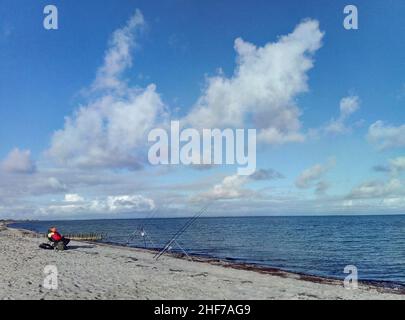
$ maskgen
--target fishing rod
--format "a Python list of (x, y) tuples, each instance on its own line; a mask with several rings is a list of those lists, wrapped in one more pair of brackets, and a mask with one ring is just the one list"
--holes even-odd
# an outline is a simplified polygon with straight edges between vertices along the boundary
[(196, 215), (189, 219), (183, 227), (179, 229), (175, 235), (170, 239), (161, 251), (157, 253), (154, 257), (157, 261), (166, 251), (170, 250), (172, 244), (175, 242), (177, 243), (176, 239), (190, 227), (206, 210), (206, 207), (205, 210), (203, 209), (199, 211)]
[(173, 244), (179, 236), (183, 234), (195, 221), (205, 213), (210, 205), (211, 204), (208, 204), (202, 208), (192, 217), (180, 228), (166, 244), (163, 249), (154, 256), (154, 257), (157, 261), (164, 253), (170, 249), (171, 244)]
[(188, 229), (194, 222), (195, 221), (204, 214), (207, 210), (209, 206), (210, 205), (206, 205), (202, 210), (200, 214), (193, 219), (191, 219), (190, 223), (182, 230), (178, 233), (176, 238), (177, 238), (187, 230), (185, 229)]
[[(141, 226), (135, 231), (131, 234), (127, 240), (127, 245), (135, 238), (138, 233), (139, 232), (143, 239), (145, 248), (146, 248), (146, 238), (145, 240), (146, 235), (145, 226), (145, 222), (143, 222)], [(155, 215), (158, 210), (158, 208), (156, 207), (143, 219), (150, 219)]]
[[(197, 213), (195, 213), (193, 217), (192, 217), (174, 234), (171, 239), (175, 239), (183, 233), (189, 226), (205, 212), (208, 207), (208, 205), (199, 210)], [(169, 241), (170, 243), (170, 240)]]
[(201, 209), (180, 228), (172, 237), (166, 244), (163, 249), (154, 256), (154, 258), (158, 259), (160, 256), (170, 249), (171, 244), (196, 220), (202, 214), (206, 208), (206, 207)]

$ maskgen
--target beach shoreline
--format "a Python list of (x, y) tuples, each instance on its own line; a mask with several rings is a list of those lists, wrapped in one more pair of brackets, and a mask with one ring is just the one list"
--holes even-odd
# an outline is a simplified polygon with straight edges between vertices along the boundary
[[(1, 299), (50, 299), (54, 298), (71, 299), (227, 299), (383, 299), (405, 299), (405, 289), (400, 287), (387, 287), (387, 284), (371, 281), (359, 281), (359, 288), (354, 290), (344, 289), (342, 280), (284, 271), (280, 269), (241, 263), (235, 263), (213, 258), (192, 256), (192, 262), (182, 255), (174, 253), (166, 254), (157, 263), (153, 258), (157, 251), (108, 243), (81, 241), (72, 241), (71, 245), (73, 249), (65, 252), (55, 252), (38, 249), (38, 245), (45, 240), (43, 236), (29, 230), (9, 228), (8, 224), (2, 223), (0, 227), (1, 259), (0, 265), (1, 271)], [(18, 273), (30, 273), (30, 267), (24, 264), (24, 256), (29, 256), (29, 261), (35, 261), (36, 269), (32, 279), (27, 281), (29, 289), (34, 282), (37, 286), (37, 290), (27, 290), (20, 283), (18, 291), (8, 277), (13, 277), (9, 270), (12, 264), (20, 269)], [(55, 292), (42, 288), (43, 276), (42, 267), (52, 262), (56, 265), (63, 265), (61, 275), (62, 286)], [(16, 253), (20, 245), (28, 244), (29, 250), (21, 249), (22, 257), (14, 255), (10, 262), (6, 259), (11, 257), (8, 251)], [(113, 283), (109, 278), (114, 270), (120, 274)], [(140, 284), (145, 285), (144, 289), (140, 289)], [(97, 272), (97, 277), (92, 273)]]

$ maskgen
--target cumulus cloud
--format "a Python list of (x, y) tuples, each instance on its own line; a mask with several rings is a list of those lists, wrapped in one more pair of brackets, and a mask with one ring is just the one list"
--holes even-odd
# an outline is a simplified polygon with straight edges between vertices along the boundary
[(108, 196), (106, 203), (108, 210), (113, 212), (132, 211), (150, 211), (155, 209), (155, 204), (153, 200), (145, 197), (141, 195), (125, 195), (121, 196)]
[(359, 97), (357, 96), (349, 96), (344, 98), (343, 98), (340, 103), (340, 108), (341, 116), (344, 118), (346, 118), (355, 112), (359, 109)]
[(387, 208), (391, 208), (395, 209), (404, 210), (405, 206), (405, 196), (399, 196), (395, 197), (391, 197), (383, 199), (382, 202)]
[(282, 174), (277, 171), (273, 169), (257, 169), (253, 174), (249, 176), (250, 179), (259, 181), (264, 180), (272, 180), (281, 179), (285, 177)]
[(124, 84), (121, 78), (124, 71), (128, 68), (132, 66), (132, 56), (131, 52), (136, 45), (136, 36), (141, 30), (145, 23), (142, 13), (138, 10), (136, 10), (135, 14), (132, 15), (124, 27), (116, 30), (113, 34), (110, 40), (109, 47), (104, 58), (104, 64), (99, 69), (95, 80), (93, 84), (93, 89), (122, 89)]
[(31, 158), (31, 152), (28, 150), (20, 150), (16, 148), (11, 151), (1, 163), (0, 168), (5, 172), (10, 173), (31, 174), (36, 171), (36, 166), (34, 162)]
[[(133, 190), (137, 193), (143, 193), (138, 188), (140, 172), (123, 174), (118, 170), (92, 171), (79, 168), (120, 168), (137, 169), (142, 165), (146, 136), (151, 128), (164, 125), (166, 114), (165, 107), (153, 83), (143, 88), (129, 86), (124, 74), (133, 64), (131, 51), (137, 46), (137, 37), (145, 23), (142, 15), (138, 10), (123, 27), (114, 32), (107, 48), (103, 62), (90, 86), (89, 95), (71, 116), (66, 117), (64, 127), (54, 133), (48, 154), (65, 166), (74, 168), (59, 168), (64, 172), (59, 175), (37, 173), (29, 179), (28, 175), (17, 175), (20, 180), (11, 190), (1, 176), (0, 181), (0, 211), (5, 208), (21, 212), (34, 212), (38, 216), (70, 216), (87, 214), (132, 213), (150, 211), (156, 206), (154, 200), (139, 194), (131, 195), (121, 190)], [(321, 46), (323, 35), (316, 20), (306, 20), (299, 24), (293, 32), (261, 47), (237, 38), (234, 45), (237, 55), (236, 67), (232, 76), (228, 77), (221, 73), (208, 79), (202, 94), (184, 121), (195, 127), (257, 127), (260, 141), (275, 144), (303, 141), (305, 136), (301, 131), (301, 111), (296, 102), (298, 96), (308, 90), (308, 73), (314, 65), (314, 55)], [(232, 208), (243, 213), (260, 208), (267, 214), (272, 210), (277, 213), (284, 212), (299, 212), (329, 206), (319, 202), (307, 204), (301, 199), (291, 197), (282, 190), (280, 196), (271, 194), (267, 199), (259, 199), (259, 192), (248, 188), (250, 183), (280, 179), (284, 176), (273, 169), (260, 169), (249, 177), (232, 175), (214, 182), (201, 179), (192, 191), (201, 200), (229, 200), (222, 208), (227, 212)], [(330, 185), (324, 180), (324, 175), (332, 166), (332, 162), (317, 165), (304, 171), (295, 182), (300, 189), (314, 188), (316, 193), (324, 193)], [(150, 187), (158, 194), (155, 198), (164, 203), (170, 197), (176, 209), (188, 209), (191, 189), (161, 191), (161, 184)], [(359, 107), (358, 97), (345, 97), (340, 104), (340, 117), (345, 128), (345, 122)], [(14, 207), (1, 201), (6, 197), (11, 202), (17, 188), (21, 199), (28, 202), (19, 201)], [(80, 193), (88, 194), (98, 194), (98, 198), (90, 198)], [(31, 195), (41, 195), (31, 202)], [(54, 194), (58, 194), (60, 201), (55, 200)], [(202, 188), (208, 192), (199, 193)]]
[[(299, 118), (301, 113), (295, 103), (297, 95), (307, 91), (307, 73), (313, 66), (313, 55), (320, 48), (323, 34), (319, 29), (319, 23), (314, 20), (306, 20), (299, 24), (291, 34), (282, 37), (275, 43), (269, 43), (263, 47), (258, 47), (239, 38), (235, 42), (235, 49), (238, 53), (237, 66), (233, 77), (229, 78), (219, 75), (208, 79), (205, 91), (187, 117), (186, 122), (198, 128), (203, 126), (208, 128), (230, 126), (244, 126), (245, 121), (253, 119), (254, 125), (260, 129), (259, 138), (269, 143), (282, 143), (290, 141), (301, 141), (305, 138), (300, 132), (301, 124)], [(123, 78), (123, 74), (132, 64), (131, 50), (136, 46), (136, 36), (145, 23), (141, 12), (137, 11), (128, 21), (125, 26), (115, 31), (105, 55), (104, 63), (99, 69), (91, 89), (97, 92), (96, 96), (76, 110), (73, 115), (66, 117), (64, 128), (55, 132), (47, 154), (64, 166), (84, 168), (116, 168), (139, 169), (146, 160), (147, 133), (153, 128), (164, 126), (167, 114), (166, 110), (155, 85), (151, 84), (145, 88), (131, 88)]]
[(405, 124), (398, 126), (394, 126), (387, 124), (382, 121), (377, 121), (369, 127), (367, 138), (369, 142), (377, 146), (378, 150), (383, 150), (388, 149), (405, 147)]
[(68, 190), (67, 186), (58, 179), (54, 177), (50, 177), (48, 178), (39, 180), (35, 185), (34, 183), (33, 192), (33, 193), (44, 194), (52, 194), (56, 193), (65, 192)]
[(349, 96), (341, 99), (340, 104), (340, 114), (338, 119), (332, 119), (329, 123), (324, 129), (326, 133), (339, 134), (346, 133), (350, 131), (350, 127), (347, 126), (346, 122), (348, 118), (360, 108), (360, 100), (358, 96)]
[(245, 197), (251, 193), (251, 191), (247, 189), (244, 189), (244, 185), (248, 182), (248, 176), (243, 176), (235, 174), (236, 175), (226, 176), (220, 183), (215, 185), (212, 189), (207, 192), (201, 194), (196, 197), (199, 200), (228, 200), (237, 199)]
[[(290, 141), (301, 141), (305, 138), (300, 132), (300, 111), (294, 102), (297, 95), (307, 91), (307, 73), (313, 66), (313, 55), (320, 48), (323, 34), (319, 29), (319, 23), (314, 20), (306, 20), (299, 24), (291, 34), (282, 37), (275, 43), (269, 43), (263, 47), (258, 47), (239, 38), (235, 42), (235, 49), (238, 55), (237, 66), (233, 77), (229, 78), (219, 75), (208, 79), (205, 91), (187, 117), (186, 122), (196, 127), (205, 127), (244, 126), (244, 122), (253, 119), (254, 125), (260, 129), (259, 138), (270, 143), (282, 143)], [(66, 117), (64, 128), (55, 132), (47, 154), (64, 166), (84, 168), (116, 168), (139, 169), (146, 160), (147, 133), (153, 128), (164, 126), (167, 114), (165, 106), (156, 90), (156, 86), (151, 84), (145, 88), (130, 88), (122, 75), (132, 64), (132, 50), (137, 45), (136, 38), (145, 23), (141, 12), (137, 11), (124, 26), (114, 32), (105, 55), (104, 63), (97, 72), (96, 78), (91, 87), (92, 92), (96, 91), (97, 95), (81, 106), (70, 116)]]
[(300, 174), (296, 180), (295, 184), (297, 188), (303, 189), (307, 189), (311, 188), (315, 186), (316, 188), (316, 192), (319, 193), (325, 192), (329, 185), (324, 181), (320, 181), (324, 176), (335, 164), (335, 160), (331, 158), (327, 163), (323, 164), (317, 164), (305, 170)]
[(134, 37), (144, 23), (143, 15), (138, 10), (129, 20), (124, 27), (115, 31), (104, 59), (104, 65), (99, 69), (92, 89), (98, 91), (96, 98), (79, 108), (72, 116), (66, 117), (64, 128), (55, 132), (53, 136), (48, 154), (60, 163), (67, 166), (88, 168), (93, 167), (139, 169), (145, 157), (141, 151), (146, 146), (147, 134), (155, 125), (159, 118), (165, 116), (164, 105), (159, 95), (156, 91), (156, 86), (151, 84), (145, 88), (128, 87), (126, 82), (122, 78), (123, 72), (132, 65), (131, 50), (135, 44)]
[[(123, 172), (115, 170), (86, 170), (59, 168), (43, 168), (34, 174), (26, 175), (0, 173), (0, 217), (11, 217), (15, 219), (30, 218), (59, 219), (103, 217), (108, 217), (108, 214), (126, 214), (126, 209), (131, 214), (130, 208), (135, 208), (135, 212), (141, 212), (141, 208), (145, 208), (145, 212), (151, 207), (155, 205), (154, 201), (144, 200), (134, 196), (152, 192), (159, 195), (159, 201), (165, 203), (164, 192), (159, 184), (153, 185), (154, 174), (149, 172)], [(142, 195), (145, 199), (149, 199), (146, 195)], [(133, 205), (129, 205), (129, 201), (133, 201)], [(124, 200), (127, 202), (125, 210)], [(130, 195), (127, 190), (131, 190)]]
[(0, 174), (0, 205), (3, 205), (6, 209), (0, 211), (0, 217), (3, 216), (8, 215), (12, 212), (23, 215), (24, 211), (32, 215), (35, 210), (35, 206), (32, 206), (27, 209), (24, 204), (28, 202), (40, 202), (40, 199), (47, 199), (49, 202), (49, 197), (66, 193), (68, 189), (68, 186), (57, 178), (41, 172), (38, 172), (34, 174)]
[(84, 200), (85, 199), (80, 196), (81, 195), (75, 194), (66, 194), (65, 197), (64, 201), (67, 202), (83, 202)]
[(258, 47), (239, 38), (235, 42), (235, 49), (237, 53), (237, 67), (232, 77), (228, 78), (222, 74), (208, 78), (203, 93), (185, 120), (194, 127), (203, 128), (244, 127), (247, 120), (252, 119), (255, 127), (259, 129), (258, 139), (268, 143), (278, 144), (293, 141), (302, 141), (304, 137), (300, 131), (301, 125), (300, 118), (301, 112), (295, 102), (295, 98), (308, 90), (307, 73), (313, 66), (313, 55), (321, 46), (323, 34), (319, 29), (319, 23), (314, 20), (305, 20), (297, 26), (291, 34), (281, 37), (276, 43), (269, 43), (262, 47)]
[(405, 171), (405, 157), (403, 156), (394, 158), (388, 160), (388, 164), (386, 165), (381, 165), (381, 164), (373, 166), (373, 170), (377, 172), (388, 173), (392, 175), (390, 176), (397, 176), (404, 171)]
[(267, 181), (285, 178), (282, 174), (272, 169), (257, 169), (256, 172), (249, 176), (242, 176), (237, 174), (229, 176), (224, 177), (220, 183), (214, 185), (208, 192), (204, 192), (197, 195), (193, 200), (229, 200), (242, 199), (248, 197), (252, 198), (253, 197), (258, 196), (258, 193), (246, 187), (248, 183), (260, 181)]
[(385, 173), (388, 177), (384, 180), (377, 180), (367, 181), (354, 188), (348, 195), (348, 199), (378, 199), (383, 198), (386, 204), (392, 203), (389, 201), (397, 202), (398, 198), (404, 197), (405, 190), (403, 184), (400, 179), (400, 174), (405, 171), (405, 157), (397, 157), (388, 160), (388, 165), (378, 165), (373, 167), (374, 171)]
[(395, 172), (395, 173), (399, 173), (400, 172), (405, 171), (405, 156), (401, 156), (403, 157), (397, 157), (389, 160), (391, 170)]
[(299, 176), (296, 181), (296, 186), (299, 188), (309, 188), (313, 185), (311, 185), (314, 180), (317, 180), (322, 177), (322, 175), (326, 172), (326, 168), (321, 164), (317, 164), (303, 171)]
[(401, 190), (402, 186), (401, 181), (398, 179), (394, 178), (387, 181), (371, 181), (365, 182), (353, 189), (347, 198), (356, 199), (390, 197), (396, 194)]
[(162, 111), (163, 105), (159, 96), (155, 91), (155, 86), (151, 85), (144, 90), (138, 91), (129, 91), (127, 97), (119, 97), (111, 95), (102, 97), (94, 103), (80, 109), (73, 116), (66, 119), (64, 129), (57, 131), (53, 136), (51, 146), (48, 152), (52, 157), (67, 166), (88, 167), (113, 167), (135, 169), (140, 167), (142, 159), (136, 152), (144, 146), (147, 139), (147, 134), (152, 127), (158, 114)]
[(55, 216), (59, 215), (70, 216), (77, 214), (108, 214), (141, 213), (148, 212), (155, 209), (155, 204), (152, 199), (139, 195), (130, 195), (110, 196), (100, 199), (86, 199), (77, 194), (66, 194), (63, 202), (40, 207), (35, 214), (38, 215), (51, 215)]
[(391, 171), (391, 168), (389, 166), (385, 165), (374, 165), (372, 169), (377, 172), (381, 172), (386, 173)]
[(329, 189), (330, 185), (328, 182), (324, 181), (318, 181), (315, 186), (315, 193), (319, 195), (322, 195)]

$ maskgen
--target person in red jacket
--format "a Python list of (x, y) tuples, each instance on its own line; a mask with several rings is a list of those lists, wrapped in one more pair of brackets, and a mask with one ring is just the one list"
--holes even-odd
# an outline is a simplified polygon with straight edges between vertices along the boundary
[(64, 237), (59, 233), (55, 227), (53, 227), (48, 230), (48, 238), (51, 242), (55, 243), (55, 245), (59, 242), (63, 242), (64, 246), (66, 246), (70, 241), (71, 240)]

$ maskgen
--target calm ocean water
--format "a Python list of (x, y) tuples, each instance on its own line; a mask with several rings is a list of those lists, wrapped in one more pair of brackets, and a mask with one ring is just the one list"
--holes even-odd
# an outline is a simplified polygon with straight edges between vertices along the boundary
[[(189, 253), (214, 257), (235, 261), (279, 268), (283, 270), (344, 279), (346, 275), (343, 271), (346, 265), (355, 265), (358, 269), (359, 279), (366, 280), (386, 281), (405, 285), (405, 216), (335, 216), (331, 217), (257, 217), (235, 218), (201, 218), (178, 239), (179, 244)], [(49, 226), (56, 225), (63, 233), (98, 232), (108, 234), (103, 241), (121, 244), (126, 244), (131, 233), (135, 232), (135, 236), (128, 245), (141, 247), (145, 245), (139, 229), (144, 228), (147, 235), (146, 245), (151, 248), (161, 248), (188, 219), (175, 219), (109, 220), (38, 222), (17, 223), (16, 227), (24, 228), (39, 232), (45, 232)]]

